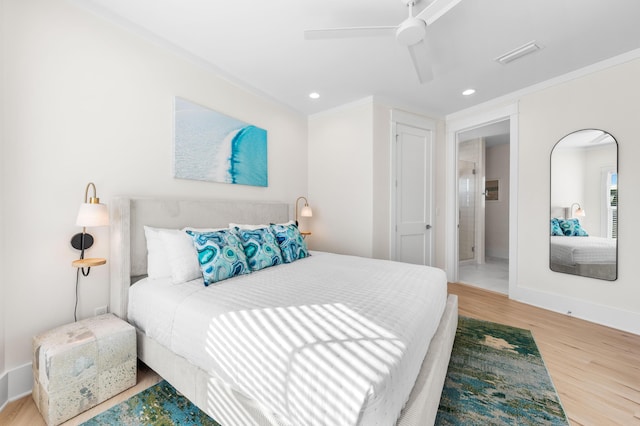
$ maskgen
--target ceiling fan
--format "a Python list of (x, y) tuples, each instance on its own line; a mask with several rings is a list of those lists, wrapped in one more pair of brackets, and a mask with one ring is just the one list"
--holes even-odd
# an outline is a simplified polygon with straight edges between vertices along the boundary
[(423, 10), (413, 17), (413, 6), (421, 0), (399, 0), (409, 8), (409, 17), (397, 26), (348, 27), (338, 28), (305, 30), (305, 40), (335, 38), (395, 35), (397, 41), (408, 49), (419, 79), (420, 83), (425, 83), (433, 79), (432, 63), (433, 57), (429, 48), (429, 41), (426, 37), (427, 27), (437, 20), (462, 0), (434, 0)]

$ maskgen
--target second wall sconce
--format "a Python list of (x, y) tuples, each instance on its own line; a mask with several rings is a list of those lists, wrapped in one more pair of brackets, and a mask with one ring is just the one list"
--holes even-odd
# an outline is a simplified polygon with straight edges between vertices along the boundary
[[(298, 226), (298, 205), (300, 200), (304, 200), (304, 205), (300, 211), (300, 217), (312, 217), (313, 215), (312, 210), (308, 203), (307, 199), (302, 196), (297, 198), (295, 205), (295, 222)], [(301, 235), (304, 237), (311, 234), (311, 232), (302, 232), (301, 230)]]
[[(72, 247), (81, 251), (80, 258), (72, 262), (72, 267), (81, 268), (83, 276), (88, 276), (90, 271), (90, 267), (102, 265), (106, 263), (106, 259), (102, 258), (84, 258), (85, 250), (91, 247), (94, 243), (94, 239), (92, 235), (86, 232), (87, 227), (107, 226), (109, 223), (109, 216), (107, 206), (101, 203), (96, 193), (96, 186), (91, 182), (86, 186), (84, 202), (80, 207), (76, 221), (76, 226), (82, 226), (82, 232), (74, 235), (71, 240)], [(89, 198), (89, 189), (93, 188), (93, 196)], [(84, 268), (87, 268), (86, 272)]]
[[(570, 206), (571, 207), (565, 208), (565, 218), (569, 219), (570, 218), (578, 217), (582, 217), (586, 216), (586, 212), (584, 211), (579, 203), (574, 203)], [(576, 207), (577, 205), (577, 207), (574, 212), (574, 207)]]

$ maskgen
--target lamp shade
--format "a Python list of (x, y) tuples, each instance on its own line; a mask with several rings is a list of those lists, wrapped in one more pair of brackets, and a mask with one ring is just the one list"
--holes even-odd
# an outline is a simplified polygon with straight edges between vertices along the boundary
[(80, 207), (76, 222), (76, 226), (89, 227), (105, 226), (109, 225), (109, 216), (107, 207), (105, 204), (97, 203), (83, 203)]
[(303, 206), (300, 212), (300, 216), (303, 217), (311, 217), (313, 216), (311, 207), (308, 206), (308, 205), (304, 205), (306, 206)]

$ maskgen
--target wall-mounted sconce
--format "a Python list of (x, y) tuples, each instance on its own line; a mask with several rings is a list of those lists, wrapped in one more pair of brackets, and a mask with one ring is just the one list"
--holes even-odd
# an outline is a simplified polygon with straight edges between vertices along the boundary
[[(86, 232), (87, 227), (107, 226), (109, 223), (109, 218), (107, 206), (101, 203), (96, 194), (96, 186), (91, 182), (86, 186), (84, 202), (80, 207), (76, 221), (76, 225), (83, 227), (82, 232), (74, 235), (71, 240), (72, 247), (81, 251), (80, 258), (72, 262), (72, 266), (81, 269), (83, 276), (88, 276), (92, 266), (98, 266), (106, 263), (106, 259), (102, 258), (84, 258), (85, 250), (93, 245), (94, 240), (92, 235)], [(93, 196), (89, 197), (89, 189), (93, 188)]]
[[(298, 224), (298, 205), (300, 200), (304, 200), (304, 205), (300, 211), (300, 217), (312, 217), (313, 213), (311, 207), (310, 207), (306, 198), (301, 196), (297, 198), (295, 205), (295, 221), (297, 226)], [(301, 235), (304, 237), (308, 236), (306, 235), (311, 235), (311, 232), (305, 232), (301, 231)]]
[[(580, 204), (578, 203), (573, 203), (569, 208), (565, 208), (565, 218), (582, 217), (586, 216), (586, 212), (582, 209)], [(574, 212), (574, 206), (578, 206), (577, 207)]]

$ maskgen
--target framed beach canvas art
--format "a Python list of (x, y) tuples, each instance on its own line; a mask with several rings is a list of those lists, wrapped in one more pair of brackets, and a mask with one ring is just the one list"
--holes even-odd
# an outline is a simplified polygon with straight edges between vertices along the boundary
[(174, 176), (178, 178), (246, 185), (268, 187), (267, 131), (258, 127), (215, 111), (182, 98), (175, 96), (174, 111)]

